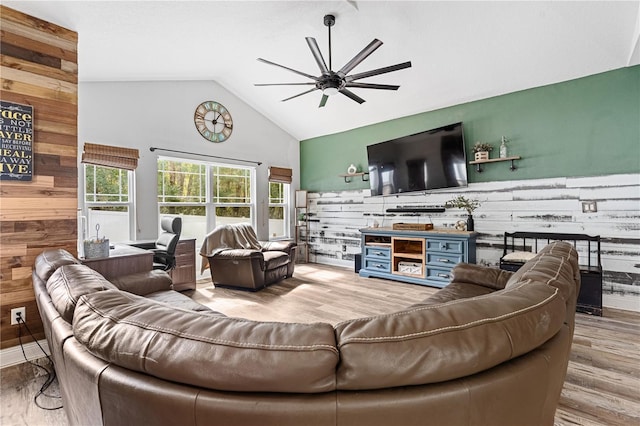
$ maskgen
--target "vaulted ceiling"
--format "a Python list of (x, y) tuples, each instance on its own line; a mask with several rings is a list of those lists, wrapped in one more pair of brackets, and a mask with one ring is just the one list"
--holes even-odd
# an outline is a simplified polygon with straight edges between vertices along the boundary
[[(299, 140), (338, 132), (382, 121), (512, 92), (568, 80), (640, 63), (640, 1), (504, 2), (418, 1), (19, 1), (3, 0), (4, 5), (79, 32), (79, 77), (81, 82), (104, 81), (215, 80)], [(376, 37), (385, 43), (352, 71), (356, 73), (408, 61), (414, 65), (410, 68), (361, 80), (365, 82), (400, 85), (399, 91), (352, 89), (367, 102), (359, 104), (340, 94), (331, 96), (325, 108), (318, 108), (322, 94), (317, 91), (284, 102), (280, 100), (308, 90), (306, 86), (255, 87), (254, 83), (304, 82), (309, 80), (292, 72), (256, 61), (260, 57), (314, 75), (320, 75), (319, 69), (305, 41), (306, 36), (315, 37), (326, 60), (328, 53), (327, 31), (322, 17), (329, 13), (337, 16), (332, 32), (333, 69), (337, 70)], [(204, 96), (216, 100), (214, 93)]]

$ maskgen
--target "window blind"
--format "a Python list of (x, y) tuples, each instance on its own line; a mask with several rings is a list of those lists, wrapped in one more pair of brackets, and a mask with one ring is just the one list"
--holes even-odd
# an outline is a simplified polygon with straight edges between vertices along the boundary
[(104, 145), (89, 143), (85, 143), (82, 158), (83, 163), (107, 167), (131, 170), (135, 170), (137, 166), (139, 155), (138, 149), (127, 148)]
[(288, 168), (277, 167), (271, 166), (269, 169), (269, 182), (290, 183), (292, 182), (292, 169)]

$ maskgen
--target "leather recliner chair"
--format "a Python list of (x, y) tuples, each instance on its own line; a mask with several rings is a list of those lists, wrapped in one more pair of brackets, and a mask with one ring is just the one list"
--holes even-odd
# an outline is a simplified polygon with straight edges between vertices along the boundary
[(206, 268), (207, 260), (211, 273), (212, 280), (215, 286), (228, 287), (256, 291), (281, 280), (292, 276), (294, 271), (296, 251), (296, 243), (289, 241), (272, 241), (268, 242), (258, 241), (255, 232), (250, 224), (242, 224), (224, 225), (216, 228), (205, 238), (200, 253), (203, 257), (203, 268)]

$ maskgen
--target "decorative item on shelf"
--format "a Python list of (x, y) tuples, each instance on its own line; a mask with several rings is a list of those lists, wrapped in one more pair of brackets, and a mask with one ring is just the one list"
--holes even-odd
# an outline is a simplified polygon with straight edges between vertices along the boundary
[(298, 215), (297, 220), (298, 218), (298, 224), (301, 225), (303, 225), (305, 221), (306, 223), (307, 218), (307, 214), (304, 212), (300, 212)]
[(354, 164), (350, 164), (350, 165), (347, 169), (347, 173), (349, 174), (353, 174), (357, 173), (357, 168)]
[(465, 231), (467, 226), (467, 225), (466, 221), (462, 220), (458, 220), (455, 225), (455, 229), (461, 231)]
[(470, 200), (463, 196), (464, 195), (460, 195), (446, 202), (445, 207), (454, 207), (464, 209), (468, 212), (466, 231), (474, 231), (474, 220), (472, 215), (474, 210), (480, 206), (479, 200)]
[(507, 148), (506, 144), (507, 140), (505, 136), (502, 136), (501, 143), (499, 151), (499, 157), (502, 158), (507, 158)]
[(84, 240), (84, 249), (85, 259), (91, 259), (109, 257), (109, 239), (104, 238), (106, 237), (99, 238), (99, 232), (100, 226), (98, 223), (96, 226), (96, 236), (94, 239), (90, 239)]
[(489, 158), (489, 152), (492, 151), (493, 147), (490, 143), (484, 143), (477, 141), (473, 148), (475, 161), (484, 160), (488, 160)]
[(392, 230), (406, 230), (421, 231), (432, 230), (434, 227), (432, 223), (392, 223)]

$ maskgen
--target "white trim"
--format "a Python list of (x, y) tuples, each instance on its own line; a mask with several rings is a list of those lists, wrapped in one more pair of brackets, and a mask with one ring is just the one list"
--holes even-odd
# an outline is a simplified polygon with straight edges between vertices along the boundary
[[(0, 350), (0, 369), (26, 362), (21, 349), (20, 345)], [(33, 360), (41, 358), (45, 356), (35, 342), (31, 342), (23, 344), (25, 354), (29, 360)], [(50, 353), (47, 341), (45, 339), (37, 341), (48, 354)]]

